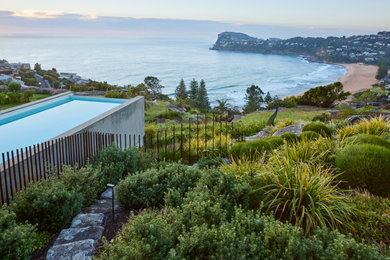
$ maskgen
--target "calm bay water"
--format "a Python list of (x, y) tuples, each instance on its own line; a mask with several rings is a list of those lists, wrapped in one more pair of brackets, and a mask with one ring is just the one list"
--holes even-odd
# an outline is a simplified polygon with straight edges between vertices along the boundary
[(119, 85), (135, 85), (143, 81), (146, 76), (152, 75), (161, 79), (164, 86), (163, 93), (171, 95), (182, 77), (188, 86), (191, 79), (205, 80), (210, 100), (213, 104), (215, 100), (223, 97), (229, 98), (232, 105), (242, 106), (245, 102), (244, 98), (246, 88), (253, 84), (259, 85), (264, 92), (269, 91), (274, 95), (281, 97), (301, 93), (312, 87), (332, 83), (341, 77), (347, 72), (343, 66), (306, 62), (302, 57), (225, 52), (220, 52), (209, 50), (216, 39), (162, 39), (146, 38), (142, 39), (112, 38), (6, 38), (0, 39), (0, 59), (4, 58), (11, 62), (29, 62), (32, 66), (36, 62), (41, 63), (43, 68), (48, 69), (54, 67), (61, 72), (75, 72), (84, 77)]

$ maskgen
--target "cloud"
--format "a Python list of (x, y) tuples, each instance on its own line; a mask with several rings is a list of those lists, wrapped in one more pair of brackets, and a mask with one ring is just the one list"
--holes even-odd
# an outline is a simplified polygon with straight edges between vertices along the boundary
[(54, 36), (83, 35), (83, 36), (110, 35), (124, 35), (145, 37), (152, 37), (156, 36), (161, 37), (171, 36), (178, 37), (216, 37), (218, 33), (225, 31), (234, 31), (246, 33), (253, 36), (263, 38), (275, 37), (282, 38), (286, 38), (298, 36), (339, 36), (363, 33), (375, 33), (371, 31), (344, 30), (332, 28), (303, 28), (284, 26), (277, 26), (231, 23), (227, 23), (212, 21), (168, 19), (98, 16), (93, 13), (85, 14), (52, 12), (46, 11), (28, 11), (12, 12), (0, 10), (0, 35), (7, 35), (34, 34)]

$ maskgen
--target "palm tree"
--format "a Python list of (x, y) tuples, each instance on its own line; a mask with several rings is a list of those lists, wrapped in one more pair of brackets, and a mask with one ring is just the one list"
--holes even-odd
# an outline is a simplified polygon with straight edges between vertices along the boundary
[(214, 111), (215, 111), (222, 114), (228, 110), (229, 110), (230, 106), (229, 102), (228, 104), (229, 99), (227, 98), (223, 98), (221, 99), (217, 99), (216, 101), (218, 105), (214, 107)]

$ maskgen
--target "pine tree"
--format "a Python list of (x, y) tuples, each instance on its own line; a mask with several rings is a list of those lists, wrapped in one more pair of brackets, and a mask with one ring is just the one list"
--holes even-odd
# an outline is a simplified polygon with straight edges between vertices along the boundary
[(273, 101), (273, 100), (271, 96), (269, 91), (268, 91), (264, 99), (264, 102), (268, 104)]
[(194, 79), (190, 82), (189, 98), (193, 100), (197, 100), (199, 88), (198, 82)]
[(376, 79), (380, 80), (387, 76), (388, 72), (388, 68), (387, 61), (383, 58), (382, 57), (379, 61), (379, 64), (376, 76)]
[(176, 88), (175, 93), (176, 99), (186, 99), (188, 97), (186, 87), (183, 79), (182, 78), (179, 84)]
[(264, 102), (262, 95), (265, 93), (257, 86), (255, 85), (250, 86), (252, 87), (247, 88), (246, 93), (245, 99), (247, 103), (246, 104), (244, 108), (244, 112), (246, 113), (250, 113), (255, 111), (259, 109), (261, 107), (261, 103)]
[(210, 107), (210, 105), (207, 92), (205, 85), (205, 83), (203, 79), (202, 79), (199, 87), (197, 101), (199, 105), (199, 108), (204, 109), (209, 109)]

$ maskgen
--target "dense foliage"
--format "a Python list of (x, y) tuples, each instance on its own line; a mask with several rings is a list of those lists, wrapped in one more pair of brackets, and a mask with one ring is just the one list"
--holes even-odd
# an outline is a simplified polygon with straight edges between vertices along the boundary
[(305, 125), (302, 130), (303, 132), (308, 131), (312, 131), (322, 135), (322, 136), (326, 137), (330, 137), (332, 134), (332, 130), (323, 123), (319, 122), (312, 122), (310, 123)]
[(16, 223), (16, 215), (5, 206), (0, 209), (0, 258), (9, 260), (14, 259), (28, 259), (30, 255), (33, 251), (34, 244), (36, 237), (35, 229), (32, 225), (27, 223), (23, 224)]
[(304, 105), (308, 105), (324, 107), (329, 107), (336, 101), (341, 101), (346, 99), (350, 94), (349, 92), (344, 92), (342, 83), (337, 82), (329, 85), (312, 88), (304, 93), (303, 95), (298, 98), (298, 103)]
[(58, 231), (66, 224), (81, 210), (83, 198), (82, 195), (74, 191), (67, 190), (64, 184), (58, 180), (52, 179), (47, 180), (43, 180), (37, 183), (31, 184), (24, 189), (18, 192), (11, 204), (11, 209), (16, 215), (18, 221), (27, 221), (32, 224), (37, 224), (38, 230), (43, 231)]
[(339, 178), (347, 182), (346, 185), (353, 187), (365, 188), (369, 191), (374, 194), (389, 196), (390, 194), (390, 150), (381, 146), (369, 144), (358, 144), (348, 146), (341, 150), (337, 155), (335, 163), (336, 167), (340, 169), (342, 173)]

